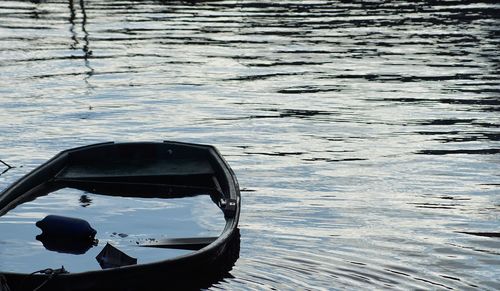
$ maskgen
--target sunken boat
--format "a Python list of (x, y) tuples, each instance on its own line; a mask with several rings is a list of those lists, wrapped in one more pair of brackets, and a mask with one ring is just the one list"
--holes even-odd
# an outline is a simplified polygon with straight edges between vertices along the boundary
[[(121, 290), (184, 289), (197, 289), (216, 282), (228, 274), (239, 255), (239, 236), (238, 223), (240, 212), (240, 190), (234, 173), (214, 146), (167, 141), (163, 142), (104, 143), (69, 149), (61, 152), (8, 187), (0, 195), (0, 217), (20, 205), (46, 195), (57, 195), (59, 189), (72, 188), (91, 193), (116, 197), (145, 197), (166, 199), (208, 195), (221, 211), (225, 221), (222, 232), (217, 237), (191, 237), (162, 239), (142, 244), (137, 247), (187, 249), (193, 251), (171, 258), (162, 258), (160, 254), (157, 261), (141, 263), (107, 243), (96, 258), (102, 268), (83, 272), (72, 272), (63, 267), (55, 268), (48, 261), (46, 269), (23, 273), (0, 270), (0, 290)], [(47, 249), (76, 254), (83, 253), (96, 242), (94, 236), (96, 232), (87, 222), (80, 219), (50, 215), (35, 224), (44, 231), (38, 238)]]

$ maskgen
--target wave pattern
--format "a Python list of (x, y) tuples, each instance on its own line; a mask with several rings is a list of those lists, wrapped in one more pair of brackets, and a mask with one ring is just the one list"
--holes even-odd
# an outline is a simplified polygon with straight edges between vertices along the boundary
[(233, 277), (214, 285), (212, 289), (303, 289), (307, 290), (356, 289), (480, 289), (500, 289), (499, 192), (500, 114), (499, 82), (500, 4), (491, 0), (399, 1), (191, 1), (8, 0), (0, 2), (0, 160), (16, 167), (4, 169), (0, 163), (0, 189), (61, 149), (106, 140), (152, 140), (171, 139), (216, 144), (234, 168), (244, 189), (244, 206), (241, 221), (241, 257), (231, 272)]

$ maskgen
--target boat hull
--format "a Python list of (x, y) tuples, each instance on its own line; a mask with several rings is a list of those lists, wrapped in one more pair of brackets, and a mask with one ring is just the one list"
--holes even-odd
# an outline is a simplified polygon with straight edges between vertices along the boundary
[(174, 286), (197, 289), (218, 279), (229, 271), (239, 255), (240, 234), (237, 227), (239, 218), (241, 201), (238, 182), (233, 172), (227, 163), (213, 146), (165, 141), (161, 143), (103, 143), (63, 151), (10, 186), (0, 194), (0, 216), (20, 204), (65, 187), (75, 188), (106, 195), (137, 197), (146, 192), (153, 197), (167, 199), (195, 195), (199, 192), (209, 192), (212, 199), (221, 209), (224, 214), (226, 224), (221, 235), (211, 243), (200, 249), (179, 257), (150, 263), (77, 273), (51, 272), (32, 274), (10, 273), (0, 271), (11, 290), (32, 290), (40, 286), (45, 290), (152, 290), (157, 286)]

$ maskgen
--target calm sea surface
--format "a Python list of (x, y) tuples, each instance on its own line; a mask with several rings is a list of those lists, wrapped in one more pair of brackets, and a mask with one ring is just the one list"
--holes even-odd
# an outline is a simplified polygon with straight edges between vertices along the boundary
[[(241, 253), (229, 277), (211, 287), (215, 289), (263, 290), (412, 289), (434, 290), (457, 289), (500, 290), (500, 5), (495, 1), (270, 1), (152, 1), (52, 0), (12, 1), (0, 1), (0, 159), (15, 168), (0, 165), (0, 190), (63, 149), (104, 141), (176, 140), (216, 145), (234, 169), (242, 186)], [(160, 215), (174, 203), (144, 200), (107, 203), (104, 198), (92, 197), (82, 203), (80, 195), (70, 192), (54, 200), (37, 200), (2, 219), (5, 231), (0, 234), (0, 272), (16, 268), (6, 258), (16, 255), (12, 239), (25, 236), (24, 229), (53, 209), (70, 216), (77, 209), (101, 220), (117, 214), (129, 228), (127, 236), (141, 235), (149, 225), (137, 214)], [(203, 214), (191, 227), (198, 233), (209, 234), (215, 217)], [(119, 224), (104, 234), (104, 239), (122, 239)], [(33, 250), (41, 247), (34, 241)]]

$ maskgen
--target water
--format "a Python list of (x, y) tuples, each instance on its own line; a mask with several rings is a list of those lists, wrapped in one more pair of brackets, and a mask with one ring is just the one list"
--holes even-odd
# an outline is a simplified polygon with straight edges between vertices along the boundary
[(489, 290), (500, 289), (500, 178), (499, 19), (500, 5), (492, 1), (257, 1), (190, 2), (186, 1), (47, 1), (3, 1), (0, 5), (0, 159), (15, 167), (0, 175), (0, 190), (64, 148), (104, 141), (174, 140), (215, 144), (235, 170), (243, 190), (243, 208), (241, 218), (241, 254), (229, 277), (214, 285), (212, 289), (327, 289), (470, 289)]
[[(49, 267), (63, 267), (72, 272), (78, 272), (102, 269), (95, 258), (108, 242), (127, 254), (137, 259), (139, 264), (158, 261), (159, 256), (165, 259), (185, 254), (191, 251), (170, 249), (148, 248), (137, 246), (166, 238), (179, 237), (192, 237), (217, 236), (221, 233), (225, 223), (223, 216), (208, 195), (180, 199), (136, 198), (123, 198), (85, 193), (76, 189), (64, 188), (53, 193), (22, 204), (0, 218), (0, 231), (2, 235), (0, 242), (0, 269), (4, 271), (29, 273)], [(99, 241), (93, 246), (76, 248), (77, 253), (66, 250), (48, 251), (36, 237), (42, 231), (35, 226), (36, 222), (43, 219), (47, 214), (76, 217), (88, 221), (97, 232), (96, 237)]]

